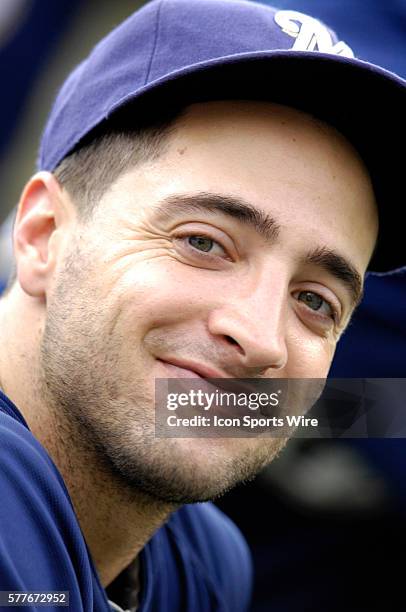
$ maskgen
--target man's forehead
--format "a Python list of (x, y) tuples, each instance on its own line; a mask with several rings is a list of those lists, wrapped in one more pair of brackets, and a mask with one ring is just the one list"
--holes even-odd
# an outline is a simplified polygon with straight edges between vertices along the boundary
[(325, 134), (334, 135), (344, 139), (343, 135), (333, 126), (320, 119), (312, 114), (295, 107), (266, 100), (247, 99), (224, 99), (198, 102), (185, 106), (175, 123), (180, 126), (192, 122), (205, 121), (209, 123), (214, 123), (224, 119), (257, 122), (266, 119), (271, 122), (293, 128), (303, 125)]
[(245, 131), (251, 132), (251, 138), (262, 139), (265, 129), (269, 131), (266, 135), (270, 151), (276, 145), (297, 143), (296, 147), (301, 149), (302, 156), (311, 155), (313, 147), (323, 146), (333, 151), (338, 158), (351, 157), (351, 164), (358, 166), (369, 182), (371, 182), (369, 172), (360, 155), (351, 142), (335, 127), (313, 115), (291, 106), (260, 100), (217, 100), (192, 104), (185, 107), (174, 122), (171, 133), (175, 147), (179, 138), (187, 138), (196, 144), (203, 146), (211, 141), (227, 143), (226, 138), (230, 133), (234, 136)]
[[(250, 148), (249, 154), (254, 162), (257, 152), (268, 154), (266, 160), (262, 157), (260, 167), (269, 161), (277, 168), (279, 163), (285, 165), (286, 157), (290, 159), (294, 156), (303, 163), (303, 171), (299, 180), (304, 187), (306, 183), (306, 175), (310, 176), (313, 164), (329, 166), (332, 160), (336, 165), (332, 173), (334, 180), (340, 181), (339, 172), (355, 174), (373, 191), (369, 172), (360, 155), (350, 141), (333, 126), (314, 116), (296, 108), (267, 101), (247, 100), (218, 100), (186, 106), (175, 121), (169, 137), (169, 151), (181, 163), (181, 157), (186, 153), (187, 164), (192, 154), (202, 158), (208, 150), (206, 158), (210, 156), (210, 149), (215, 147), (219, 155), (223, 152), (223, 157), (215, 161), (225, 162), (228, 146), (241, 151), (242, 157), (246, 148)], [(343, 176), (343, 181), (347, 183), (347, 176)], [(219, 177), (222, 169), (218, 167)], [(293, 173), (290, 180), (295, 181)], [(183, 145), (191, 145), (187, 149)]]

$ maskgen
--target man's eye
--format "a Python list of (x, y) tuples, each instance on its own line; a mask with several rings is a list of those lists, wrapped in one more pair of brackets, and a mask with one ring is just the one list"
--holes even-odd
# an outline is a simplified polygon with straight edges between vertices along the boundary
[(214, 244), (213, 240), (204, 236), (199, 236), (195, 235), (197, 236), (190, 236), (188, 239), (189, 244), (195, 248), (202, 251), (207, 252), (211, 251), (212, 248)]
[(298, 299), (302, 301), (310, 308), (315, 311), (322, 311), (323, 314), (330, 317), (335, 318), (337, 313), (331, 304), (318, 294), (314, 292), (308, 291), (303, 291), (298, 293)]
[(223, 256), (227, 254), (224, 248), (216, 241), (207, 236), (201, 235), (192, 235), (187, 237), (187, 242), (193, 249), (203, 253), (207, 253), (210, 255), (218, 256), (217, 255)]

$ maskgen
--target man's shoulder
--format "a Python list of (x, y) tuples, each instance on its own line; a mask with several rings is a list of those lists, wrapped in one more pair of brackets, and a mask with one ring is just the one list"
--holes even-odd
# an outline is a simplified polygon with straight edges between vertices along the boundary
[[(0, 407), (0, 486), (2, 493), (2, 502), (0, 506), (0, 562), (4, 578), (6, 560), (10, 559), (17, 570), (16, 574), (23, 582), (28, 576), (42, 573), (40, 567), (42, 552), (56, 534), (62, 527), (66, 527), (69, 521), (69, 511), (70, 501), (61, 477), (45, 449), (36, 439), (23, 421)], [(33, 559), (27, 563), (29, 553)], [(34, 558), (39, 565), (31, 563)]]
[[(68, 493), (63, 479), (46, 450), (34, 436), (18, 410), (2, 395), (0, 399), (0, 489), (1, 493), (0, 514), (0, 590), (41, 591), (70, 591), (70, 607), (76, 610), (93, 609), (92, 601), (98, 601), (100, 610), (109, 608), (101, 587), (97, 582), (92, 564)], [(27, 605), (27, 610), (34, 609)]]
[(45, 449), (33, 435), (21, 414), (11, 403), (6, 404), (2, 401), (0, 405), (0, 479), (3, 484), (12, 477), (12, 483), (15, 489), (19, 486), (21, 492), (25, 484), (27, 488), (34, 488), (38, 494), (44, 489), (48, 492), (53, 486), (62, 492), (65, 503), (71, 503), (62, 477)]

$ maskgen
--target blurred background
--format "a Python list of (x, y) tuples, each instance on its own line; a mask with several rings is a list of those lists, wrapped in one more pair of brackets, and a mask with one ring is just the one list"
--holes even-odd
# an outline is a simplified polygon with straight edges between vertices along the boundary
[[(251, 483), (239, 487), (216, 502), (244, 531), (252, 551), (256, 574), (251, 612), (323, 612), (400, 611), (405, 609), (402, 554), (406, 544), (406, 441), (402, 439), (324, 440), (293, 439), (279, 458)], [(0, 289), (5, 286), (12, 262), (11, 239), (13, 211), (25, 182), (34, 171), (39, 138), (56, 92), (71, 68), (85, 56), (99, 39), (145, 2), (97, 0), (0, 0), (0, 74), (2, 83), (0, 137)], [(330, 376), (406, 378), (406, 267), (384, 276), (368, 274), (364, 300), (339, 344)], [(306, 12), (326, 22), (354, 49), (358, 57), (378, 64), (406, 77), (406, 0), (279, 0), (274, 6)], [(377, 121), (385, 121), (376, 108)], [(342, 91), (343, 96), (351, 96), (351, 91)]]

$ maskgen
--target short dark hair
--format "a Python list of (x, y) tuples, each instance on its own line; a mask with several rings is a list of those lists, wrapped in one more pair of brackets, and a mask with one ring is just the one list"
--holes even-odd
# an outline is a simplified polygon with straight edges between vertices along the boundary
[(145, 112), (139, 120), (137, 110), (130, 105), (125, 107), (109, 120), (104, 122), (86, 136), (59, 164), (53, 172), (59, 183), (68, 192), (77, 208), (80, 218), (89, 220), (103, 194), (120, 175), (141, 162), (155, 159), (164, 153), (170, 135), (175, 129), (175, 122), (184, 112), (185, 108), (169, 107), (157, 115), (157, 111), (145, 114)]

